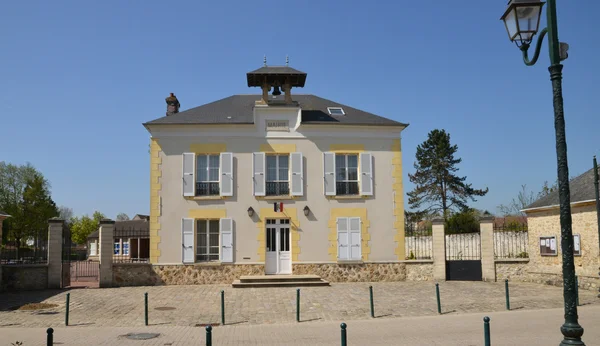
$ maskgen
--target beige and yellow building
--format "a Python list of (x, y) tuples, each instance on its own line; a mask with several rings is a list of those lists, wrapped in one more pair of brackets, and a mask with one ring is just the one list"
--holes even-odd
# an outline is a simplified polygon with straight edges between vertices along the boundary
[[(261, 87), (262, 93), (232, 96), (181, 112), (179, 102), (173, 94), (167, 98), (167, 115), (144, 124), (151, 136), (150, 203), (150, 263), (162, 266), (206, 266), (218, 270), (257, 274), (279, 274), (316, 273), (345, 265), (361, 268), (392, 267), (405, 259), (401, 133), (408, 125), (313, 95), (292, 95), (291, 88), (304, 87), (307, 74), (286, 66), (266, 66), (247, 74), (248, 86)], [(238, 265), (245, 270), (231, 269)]]

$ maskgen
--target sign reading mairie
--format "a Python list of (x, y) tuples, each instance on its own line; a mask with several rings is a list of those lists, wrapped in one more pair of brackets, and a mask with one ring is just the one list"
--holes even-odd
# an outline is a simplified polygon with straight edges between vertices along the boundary
[(266, 130), (269, 131), (282, 131), (289, 132), (289, 121), (287, 120), (266, 120)]

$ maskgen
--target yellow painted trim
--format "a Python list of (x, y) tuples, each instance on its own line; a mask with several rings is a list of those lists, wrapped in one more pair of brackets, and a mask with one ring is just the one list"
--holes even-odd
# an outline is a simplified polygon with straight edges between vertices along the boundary
[(160, 216), (160, 194), (162, 187), (161, 176), (162, 178), (162, 161), (160, 154), (162, 150), (157, 139), (152, 137), (150, 145), (150, 221), (150, 263), (157, 263), (161, 253), (159, 246), (161, 239), (159, 235), (161, 227), (159, 218)]
[(188, 218), (199, 219), (216, 219), (225, 218), (227, 214), (225, 209), (192, 209), (188, 210)]
[(226, 152), (226, 143), (195, 143), (190, 145), (190, 151), (197, 154), (204, 154), (219, 153)]
[(395, 206), (393, 212), (395, 219), (393, 226), (396, 231), (394, 239), (397, 243), (395, 250), (396, 255), (398, 260), (406, 260), (405, 241), (404, 203), (403, 187), (402, 178), (402, 156), (400, 139), (395, 139), (391, 146), (391, 151), (393, 152), (392, 165), (392, 173), (393, 181), (392, 188), (395, 194), (394, 200)]
[(331, 144), (329, 150), (331, 152), (352, 152), (350, 153), (357, 152), (364, 152), (365, 150), (364, 145), (362, 144)]
[(298, 262), (301, 249), (299, 245), (300, 237), (298, 230), (300, 226), (296, 208), (292, 208), (284, 207), (284, 212), (276, 212), (271, 208), (261, 208), (258, 215), (259, 221), (257, 222), (258, 234), (257, 238), (258, 246), (257, 253), (259, 258), (259, 262), (265, 262), (266, 256), (266, 236), (265, 219), (280, 219), (289, 218), (290, 220), (291, 235), (292, 239), (291, 245), (292, 253), (292, 263)]
[(262, 144), (261, 143), (259, 152), (272, 153), (283, 153), (281, 154), (296, 152), (296, 144), (272, 144), (268, 143), (266, 144)]
[(337, 261), (337, 250), (338, 246), (337, 241), (337, 218), (342, 217), (361, 217), (361, 260), (366, 262), (371, 251), (369, 244), (371, 238), (369, 232), (370, 222), (367, 217), (367, 208), (332, 208), (330, 211), (330, 218), (328, 223), (329, 231), (328, 239), (329, 243), (328, 251), (329, 257), (331, 261)]

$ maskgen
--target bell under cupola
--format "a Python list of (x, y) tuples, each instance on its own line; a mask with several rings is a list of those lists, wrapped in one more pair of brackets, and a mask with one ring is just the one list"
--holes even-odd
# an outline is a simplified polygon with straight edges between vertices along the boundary
[[(285, 66), (268, 66), (267, 61), (265, 56), (262, 67), (254, 71), (247, 73), (247, 79), (248, 87), (260, 87), (262, 90), (262, 98), (255, 103), (264, 105), (273, 104), (279, 104), (294, 105), (291, 92), (292, 87), (304, 87), (307, 73), (289, 67), (289, 58), (286, 57), (286, 62)], [(284, 94), (283, 101), (278, 97), (282, 94), (282, 90)]]

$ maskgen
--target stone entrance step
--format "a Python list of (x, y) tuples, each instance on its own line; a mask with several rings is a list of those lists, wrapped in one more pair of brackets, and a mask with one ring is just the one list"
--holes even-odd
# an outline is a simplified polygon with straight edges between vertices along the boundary
[(329, 282), (322, 280), (318, 275), (263, 275), (261, 276), (241, 276), (239, 280), (235, 280), (232, 284), (233, 288), (256, 287), (278, 287), (323, 286), (329, 286)]

